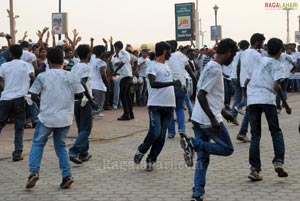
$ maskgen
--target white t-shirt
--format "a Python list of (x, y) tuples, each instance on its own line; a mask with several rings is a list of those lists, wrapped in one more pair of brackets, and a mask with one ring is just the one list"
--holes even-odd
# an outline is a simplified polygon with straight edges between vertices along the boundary
[(284, 78), (289, 78), (291, 73), (290, 72), (293, 67), (291, 63), (293, 62), (292, 60), (292, 56), (285, 53), (283, 53), (280, 55), (279, 62), (283, 65), (284, 71)]
[(30, 84), (30, 78), (29, 74), (34, 73), (34, 68), (26, 62), (19, 60), (16, 59), (9, 62), (7, 62), (1, 65), (0, 71), (0, 75), (4, 80), (4, 89), (1, 95), (0, 101), (1, 100), (11, 100), (17, 98), (24, 97), (28, 92)]
[(274, 87), (274, 81), (284, 78), (284, 69), (282, 65), (279, 61), (269, 57), (263, 57), (263, 58), (260, 65), (256, 68), (255, 67), (253, 72), (252, 77), (247, 87), (247, 103), (248, 105), (259, 104), (265, 104), (276, 105), (275, 101), (276, 97)]
[(92, 67), (89, 65), (85, 63), (77, 63), (72, 67), (71, 72), (72, 73), (77, 77), (77, 79), (81, 80), (83, 78), (88, 78), (86, 84), (87, 90), (91, 97), (93, 97), (92, 94), (91, 80), (92, 74)]
[(146, 70), (148, 65), (150, 61), (150, 60), (151, 59), (147, 58), (140, 57), (137, 62), (138, 66), (139, 65), (144, 62), (145, 62), (144, 64), (140, 66), (139, 70), (137, 72), (140, 77), (146, 77)]
[(74, 110), (74, 94), (84, 92), (84, 88), (80, 85), (80, 80), (76, 78), (73, 74), (67, 71), (60, 69), (50, 69), (46, 71), (41, 73), (40, 73), (34, 82), (30, 89), (31, 93), (37, 94), (41, 93), (40, 113), (39, 113), (38, 117), (41, 123), (47, 127), (52, 128), (60, 128), (72, 125)]
[[(203, 71), (197, 84), (197, 95), (200, 90), (203, 90), (207, 92), (207, 93), (206, 97), (208, 102), (209, 107), (219, 123), (223, 121), (221, 113), (222, 107), (223, 109), (224, 95), (224, 85), (223, 81), (222, 68), (220, 64), (214, 61), (210, 61), (203, 70)], [(199, 99), (196, 99), (196, 103), (192, 114), (192, 118), (191, 119), (196, 122), (205, 125), (211, 125), (211, 121), (210, 120), (202, 108), (198, 100)]]
[(257, 50), (250, 48), (241, 53), (241, 64), (240, 79), (240, 83), (241, 87), (245, 87), (245, 83), (246, 79), (250, 79), (252, 76), (253, 69), (260, 65), (260, 62), (262, 57), (260, 53)]
[(124, 63), (123, 65), (117, 73), (119, 73), (121, 78), (121, 79), (125, 77), (132, 77), (132, 72), (131, 61), (130, 54), (126, 51), (122, 49), (122, 50), (119, 51), (118, 56), (118, 57), (122, 63)]
[(36, 58), (35, 54), (32, 53), (26, 50), (23, 50), (22, 57), (21, 55), (21, 60), (22, 60), (30, 64), (32, 64), (36, 59)]
[(181, 81), (181, 85), (186, 85), (185, 74), (185, 66), (190, 64), (188, 62), (188, 57), (183, 54), (182, 52), (178, 51), (176, 52), (171, 54), (171, 56), (169, 60), (168, 61), (169, 66), (171, 67), (173, 78), (175, 80), (179, 80)]
[(107, 66), (106, 62), (98, 58), (92, 58), (89, 64), (91, 67), (92, 65), (92, 77), (91, 79), (92, 89), (100, 90), (106, 92), (107, 90), (107, 89), (102, 79), (101, 72), (100, 74), (100, 69)]
[(147, 79), (148, 99), (147, 106), (157, 106), (170, 107), (174, 107), (176, 106), (175, 102), (175, 98), (174, 87), (170, 86), (162, 88), (152, 88), (149, 82), (148, 75), (150, 74), (155, 76), (156, 77), (155, 81), (160, 82), (171, 82), (173, 81), (172, 77), (172, 73), (169, 66), (166, 64), (159, 63), (155, 61), (150, 61), (149, 65), (146, 72)]
[(230, 64), (227, 66), (223, 65), (222, 69), (223, 75), (224, 78), (228, 80), (232, 80), (231, 79), (230, 75), (231, 77), (232, 65)]

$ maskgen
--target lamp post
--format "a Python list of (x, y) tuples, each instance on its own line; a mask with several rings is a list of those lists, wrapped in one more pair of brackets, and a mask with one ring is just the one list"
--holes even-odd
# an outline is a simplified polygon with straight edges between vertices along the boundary
[(300, 31), (300, 14), (298, 17), (299, 22), (298, 20), (299, 26), (298, 30)]
[[(59, 13), (61, 13), (61, 0), (59, 0)], [(59, 34), (58, 37), (59, 40), (61, 40), (61, 34)]]
[(10, 27), (11, 43), (14, 44), (15, 44), (16, 40), (16, 33), (15, 26), (16, 28), (16, 23), (15, 19), (19, 17), (18, 15), (14, 15), (13, 8), (13, 0), (9, 0), (9, 9), (7, 9), (9, 19), (10, 23)]
[[(217, 12), (219, 8), (216, 4), (213, 8), (215, 13), (215, 26), (217, 29)], [(216, 44), (218, 44), (218, 40), (216, 37)]]

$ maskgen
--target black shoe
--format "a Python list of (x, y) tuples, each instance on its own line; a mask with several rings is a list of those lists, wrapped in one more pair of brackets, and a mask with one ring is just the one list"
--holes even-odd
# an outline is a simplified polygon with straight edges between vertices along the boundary
[(146, 170), (148, 172), (149, 172), (153, 171), (154, 165), (154, 161), (153, 163), (151, 160), (147, 161)]
[(131, 119), (130, 115), (127, 115), (123, 114), (122, 116), (117, 119), (117, 120), (122, 121), (126, 121)]
[(114, 109), (110, 106), (106, 106), (102, 109), (107, 110), (111, 110)]
[(70, 187), (74, 181), (72, 176), (70, 175), (68, 176), (67, 176), (62, 179), (62, 183), (60, 185), (61, 188), (66, 189)]
[(24, 129), (29, 129), (33, 127), (27, 123), (24, 124)]
[(26, 184), (26, 188), (28, 188), (26, 189), (31, 188), (35, 186), (37, 181), (38, 181), (39, 177), (39, 173), (37, 172), (33, 172), (29, 175), (28, 180)]
[(133, 113), (130, 113), (130, 119), (134, 119), (135, 118)]
[(14, 155), (12, 156), (12, 160), (15, 162), (19, 161), (24, 160), (24, 156), (22, 154), (20, 155)]
[(238, 140), (245, 143), (252, 142), (250, 140), (246, 135), (238, 134), (236, 138)]
[(70, 158), (69, 156), (70, 160), (76, 164), (82, 164), (83, 163), (82, 160), (80, 160), (78, 156), (70, 156)]
[(184, 158), (186, 163), (188, 167), (192, 167), (193, 165), (193, 159), (194, 151), (190, 141), (190, 137), (189, 139), (184, 133), (179, 133), (181, 138), (180, 142), (181, 146), (184, 151)]
[(197, 196), (193, 195), (190, 201), (203, 201), (203, 196)]
[(274, 165), (274, 169), (276, 173), (277, 171), (278, 177), (288, 177), (288, 174), (285, 170), (282, 163), (280, 162), (275, 161), (273, 165)]
[(92, 155), (90, 154), (85, 155), (87, 156), (79, 156), (79, 159), (83, 162), (85, 162), (91, 159), (92, 157)]
[(136, 154), (134, 156), (134, 162), (137, 164), (139, 164), (141, 161), (144, 155), (143, 153), (139, 152), (139, 150), (137, 150)]

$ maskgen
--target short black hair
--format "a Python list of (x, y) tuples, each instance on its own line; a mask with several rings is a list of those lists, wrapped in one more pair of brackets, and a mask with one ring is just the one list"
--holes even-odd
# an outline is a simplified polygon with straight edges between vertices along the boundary
[(23, 54), (23, 50), (21, 46), (22, 45), (15, 44), (13, 45), (11, 45), (9, 49), (9, 51), (12, 57), (19, 59), (22, 55)]
[(120, 41), (118, 41), (114, 43), (114, 47), (119, 49), (123, 49), (123, 43)]
[(72, 49), (72, 48), (68, 46), (64, 47), (64, 52), (67, 53), (73, 50)]
[(63, 52), (64, 51), (60, 48), (56, 47), (52, 47), (48, 49), (47, 55), (47, 59), (49, 62), (49, 63), (62, 65), (64, 61)]
[(238, 44), (240, 49), (243, 50), (244, 50), (248, 49), (250, 45), (248, 41), (246, 40), (241, 40)]
[(164, 50), (170, 51), (171, 49), (170, 45), (166, 42), (165, 41), (161, 41), (161, 42), (156, 43), (155, 47), (155, 51), (156, 57), (161, 56), (163, 54)]
[(22, 41), (20, 44), (22, 48), (26, 48), (30, 47), (30, 45), (28, 41)]
[(101, 45), (96, 45), (98, 46), (94, 46), (93, 50), (93, 54), (97, 55), (95, 56), (100, 56), (101, 54), (105, 53), (106, 49), (105, 46)]
[(82, 44), (78, 46), (76, 50), (78, 57), (82, 60), (87, 58), (90, 52), (90, 48), (89, 45), (85, 44)]
[(170, 41), (166, 41), (170, 46), (171, 47), (171, 51), (174, 52), (178, 49), (177, 48), (178, 44), (176, 40), (168, 40)]
[(219, 44), (218, 42), (218, 45), (216, 53), (219, 54), (224, 54), (228, 52), (229, 51), (234, 52), (232, 53), (236, 53), (238, 49), (237, 47), (237, 43), (231, 39), (230, 38), (226, 38), (226, 39), (221, 40)]
[(155, 60), (155, 52), (151, 52), (153, 51), (149, 52), (149, 58), (151, 61)]
[(283, 43), (282, 40), (281, 40), (277, 38), (272, 38), (268, 41), (267, 45), (268, 49), (268, 54), (271, 56), (273, 56), (277, 54), (281, 51), (283, 47)]
[(259, 33), (256, 33), (252, 35), (250, 40), (250, 44), (253, 45), (257, 42), (261, 43), (261, 41), (262, 43), (265, 39), (264, 35)]

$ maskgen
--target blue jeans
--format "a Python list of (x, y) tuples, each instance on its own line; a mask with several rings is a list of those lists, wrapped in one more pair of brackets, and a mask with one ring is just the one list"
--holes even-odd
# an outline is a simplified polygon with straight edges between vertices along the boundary
[(237, 117), (238, 113), (234, 108), (236, 106), (241, 102), (242, 98), (242, 87), (241, 89), (239, 82), (238, 84), (237, 79), (232, 79), (232, 83), (234, 87), (235, 91), (235, 93), (234, 102), (232, 107), (231, 114), (235, 117)]
[(148, 107), (149, 119), (149, 129), (144, 141), (138, 148), (139, 152), (143, 153), (144, 154), (151, 148), (150, 152), (148, 156), (147, 161), (157, 162), (156, 161), (158, 156), (163, 148), (165, 142), (166, 132), (170, 121), (171, 115), (172, 114), (174, 109), (170, 107), (150, 106)]
[(30, 152), (29, 160), (29, 164), (30, 172), (39, 172), (44, 149), (45, 144), (46, 145), (48, 138), (48, 137), (53, 131), (53, 141), (56, 154), (59, 160), (59, 165), (62, 172), (62, 178), (71, 174), (71, 168), (69, 162), (69, 158), (68, 151), (66, 145), (67, 134), (68, 134), (70, 126), (65, 127), (61, 128), (49, 128), (45, 126), (40, 122), (38, 122), (36, 126), (35, 131), (32, 142), (32, 146)]
[(23, 148), (23, 142), (24, 126), (26, 113), (25, 110), (25, 102), (24, 97), (20, 97), (22, 98), (18, 98), (10, 100), (4, 100), (0, 101), (0, 135), (2, 130), (2, 129), (6, 124), (10, 114), (11, 114), (12, 111), (14, 113), (15, 129), (15, 137), (14, 139), (15, 149), (12, 154), (14, 156), (19, 156), (22, 154)]
[(275, 155), (272, 161), (274, 163), (275, 161), (279, 162), (284, 163), (285, 148), (283, 135), (279, 125), (278, 117), (275, 105), (259, 104), (254, 105), (249, 105), (249, 117), (251, 128), (251, 136), (252, 134), (249, 155), (249, 161), (251, 166), (251, 170), (261, 171), (260, 149), (261, 129), (261, 118), (263, 112), (265, 115), (271, 135), (273, 144), (273, 147)]
[[(232, 154), (234, 150), (228, 131), (223, 122), (220, 123), (221, 129), (221, 133), (214, 133), (211, 128), (201, 128), (201, 125), (198, 123), (193, 121), (193, 127), (195, 138), (191, 138), (192, 142), (197, 153), (197, 164), (196, 164), (194, 180), (193, 195), (200, 196), (205, 195), (206, 174), (210, 159), (210, 154), (224, 156), (228, 156)], [(216, 143), (210, 143), (211, 139)]]
[[(283, 82), (281, 82), (281, 86), (283, 93), (284, 98), (287, 99), (287, 91), (289, 80), (288, 78), (285, 78)], [(279, 96), (276, 96), (276, 103), (277, 109), (281, 109), (279, 110), (283, 109), (281, 107), (281, 101)]]
[(245, 87), (241, 87), (242, 91), (242, 98), (239, 104), (236, 105), (238, 106), (236, 107), (241, 108), (247, 105), (247, 88)]
[[(174, 87), (176, 102), (176, 108), (175, 110), (177, 118), (178, 126), (178, 132), (181, 133), (185, 133), (185, 122), (184, 105), (184, 101), (186, 96), (186, 92), (185, 94), (180, 87)], [(168, 134), (170, 137), (174, 137), (176, 132), (175, 131), (175, 127), (174, 112), (171, 116), (171, 120), (168, 129)]]
[(90, 103), (89, 102), (83, 107), (81, 107), (81, 101), (77, 101), (76, 103), (75, 101), (75, 111), (74, 109), (75, 118), (78, 130), (78, 135), (73, 145), (70, 149), (69, 152), (70, 156), (80, 156), (84, 157), (88, 155), (89, 145), (89, 141), (88, 139), (91, 132), (92, 126), (92, 107)]
[(243, 117), (243, 118), (240, 130), (239, 129), (239, 134), (241, 135), (245, 135), (245, 137), (248, 131), (249, 118), (249, 114), (248, 107), (246, 107), (246, 111)]
[(190, 118), (191, 118), (193, 110), (192, 104), (190, 98), (188, 94), (186, 94), (185, 101), (185, 103), (188, 109), (189, 117)]

